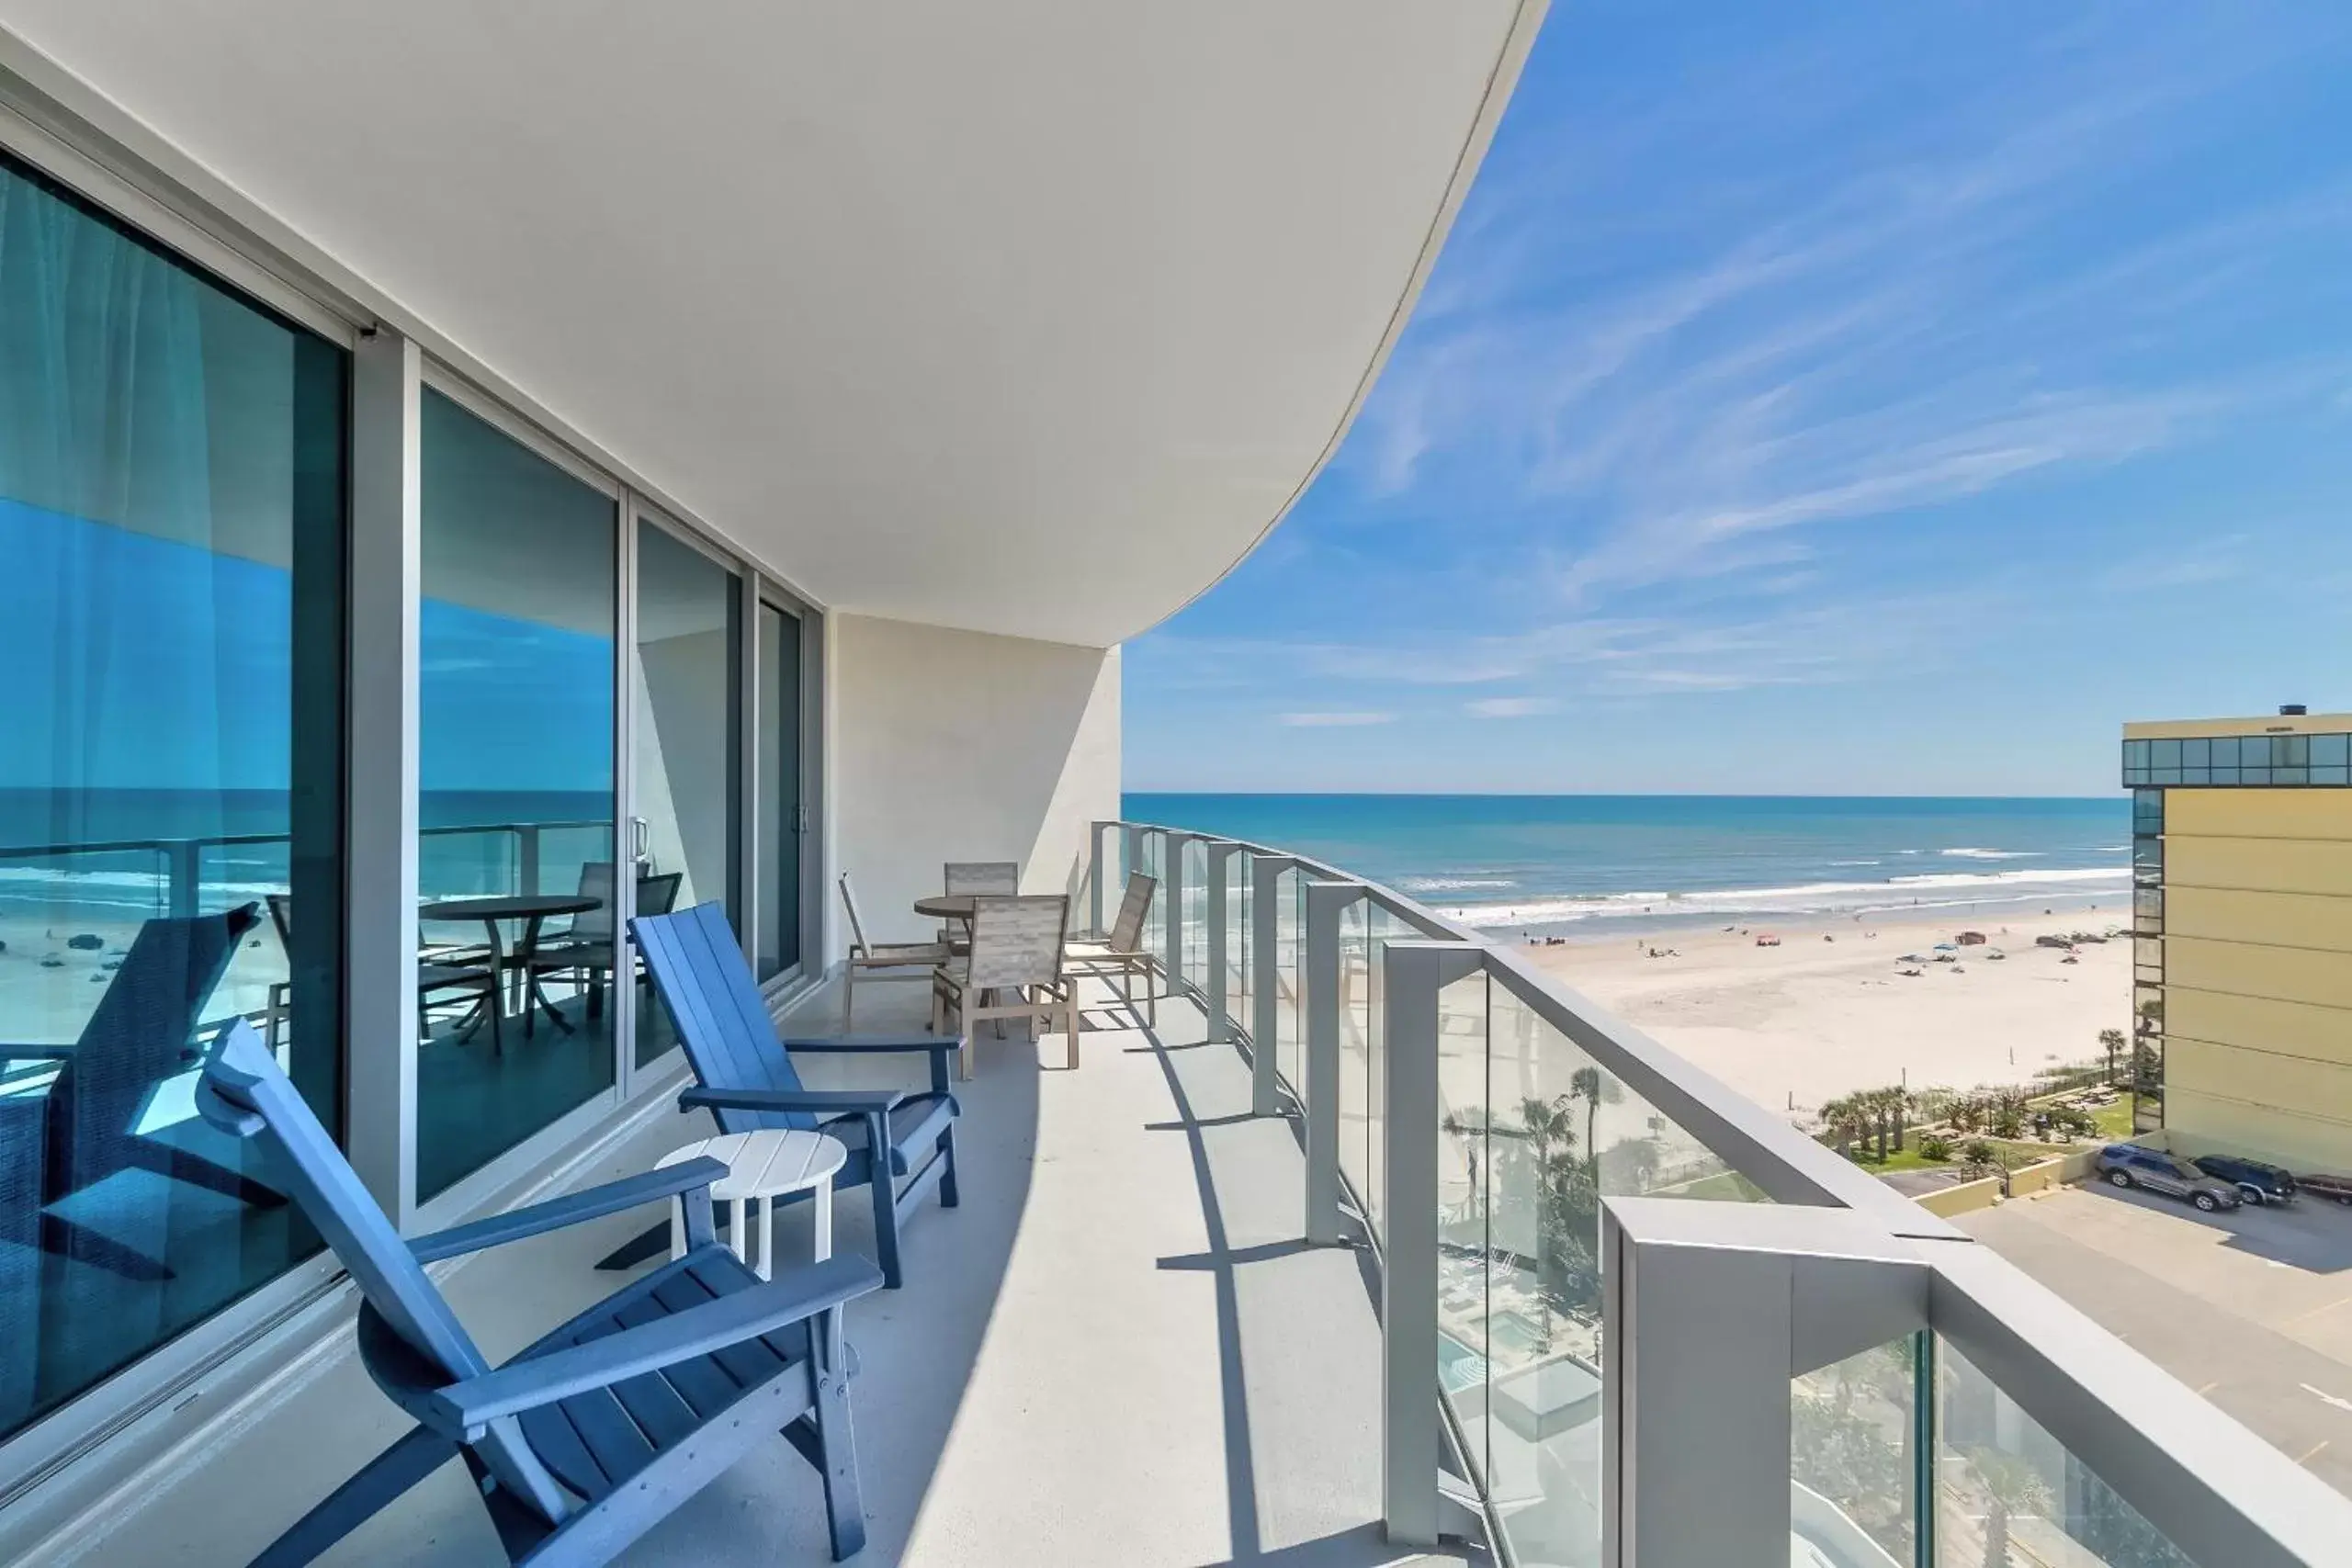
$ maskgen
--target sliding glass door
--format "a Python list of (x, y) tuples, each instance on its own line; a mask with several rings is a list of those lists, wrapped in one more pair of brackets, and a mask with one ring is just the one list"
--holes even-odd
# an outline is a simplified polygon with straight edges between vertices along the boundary
[(197, 1046), (239, 1017), (264, 1033), (297, 1087), (331, 1132), (343, 1120), (343, 627), (345, 584), (346, 352), (218, 285), (26, 168), (0, 156), (0, 1439), (318, 1251), (320, 1238), (277, 1186), (258, 1145), (213, 1130), (194, 1110)]
[(756, 974), (763, 981), (798, 974), (803, 962), (802, 928), (806, 896), (803, 839), (808, 818), (803, 790), (803, 646), (804, 616), (763, 594), (760, 604), (755, 700), (758, 743), (753, 786), (758, 806), (759, 830), (755, 854), (758, 903), (754, 947)]
[[(729, 567), (647, 517), (637, 525), (635, 666), (633, 678), (631, 844), (635, 913), (660, 913), (708, 902), (719, 902), (739, 931), (741, 928), (741, 579)], [(636, 998), (635, 1063), (643, 1067), (676, 1045), (667, 1014), (641, 973), (631, 987)]]
[(614, 1010), (601, 1002), (614, 932), (617, 547), (616, 499), (436, 389), (424, 389), (421, 417), (422, 598), (419, 620), (419, 920), (416, 1182), (424, 1201), (616, 1085)]

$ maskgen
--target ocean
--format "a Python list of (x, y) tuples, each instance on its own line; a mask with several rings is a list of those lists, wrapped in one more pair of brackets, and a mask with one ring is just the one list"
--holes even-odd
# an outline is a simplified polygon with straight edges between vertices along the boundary
[(1777, 920), (1815, 922), (1859, 917), (2100, 907), (2120, 911), (2129, 897), (2131, 810), (2128, 797), (2075, 798), (1128, 794), (1125, 818), (1285, 848), (1393, 886), (1452, 918), (1488, 930), (1576, 935)]

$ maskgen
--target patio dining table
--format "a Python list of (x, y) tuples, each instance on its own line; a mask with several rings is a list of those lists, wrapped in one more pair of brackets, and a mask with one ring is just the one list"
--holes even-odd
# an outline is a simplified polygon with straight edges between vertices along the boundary
[[(542, 928), (548, 919), (587, 912), (601, 907), (602, 899), (578, 893), (467, 897), (435, 901), (419, 907), (420, 919), (454, 922), (481, 920), (487, 934), (492, 973), (516, 975), (526, 1018), (534, 1007), (543, 1009), (560, 1029), (571, 1033), (572, 1027), (541, 988), (540, 977), (531, 970), (529, 962), (537, 948)], [(520, 920), (523, 933), (511, 951), (503, 943), (502, 924)]]

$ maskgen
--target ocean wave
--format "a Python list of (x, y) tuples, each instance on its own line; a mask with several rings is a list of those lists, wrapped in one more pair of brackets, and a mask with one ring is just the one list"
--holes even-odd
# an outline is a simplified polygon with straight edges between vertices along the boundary
[(1402, 877), (1396, 885), (1400, 890), (1415, 893), (1507, 889), (1521, 886), (1515, 879), (1501, 877), (1428, 875)]
[[(0, 867), (0, 907), (45, 908), (61, 919), (71, 918), (66, 911), (122, 911), (152, 916), (168, 907), (173, 879), (165, 873), (87, 870), (16, 865)], [(206, 877), (199, 886), (207, 906), (224, 900), (255, 899), (286, 890), (284, 882), (239, 882)]]
[(2063, 891), (2069, 897), (2111, 886), (2119, 894), (2129, 889), (2130, 871), (2120, 867), (1915, 874), (1874, 881), (1819, 882), (1776, 887), (1707, 889), (1668, 894), (1655, 892), (1537, 897), (1516, 903), (1487, 902), (1444, 909), (1447, 918), (1479, 927), (1555, 925), (1587, 920), (1701, 915), (1808, 916), (1948, 908), (1979, 903), (2028, 902)]
[(1858, 867), (1873, 866), (1883, 863), (1879, 859), (1856, 859), (1854, 860), (1834, 860), (1826, 863), (1833, 867)]
[(1944, 848), (1937, 852), (1945, 857), (1996, 861), (2028, 858), (2041, 858), (2040, 852), (2015, 852), (1976, 847)]

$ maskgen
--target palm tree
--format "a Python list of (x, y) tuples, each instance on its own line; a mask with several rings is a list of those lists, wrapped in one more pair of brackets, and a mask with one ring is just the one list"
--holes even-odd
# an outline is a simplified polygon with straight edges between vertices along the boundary
[(2107, 1064), (2106, 1081), (2111, 1087), (2116, 1081), (2118, 1057), (2127, 1046), (2128, 1041), (2123, 1030), (2109, 1028), (2099, 1031), (2098, 1042), (2105, 1051)]
[(1831, 1134), (1841, 1155), (1851, 1157), (1851, 1145), (1862, 1136), (1868, 1121), (1863, 1094), (1855, 1093), (1825, 1101), (1819, 1110), (1820, 1118)]
[(1603, 1100), (1613, 1101), (1618, 1098), (1615, 1080), (1606, 1076), (1594, 1065), (1574, 1069), (1570, 1081), (1570, 1098), (1582, 1098), (1586, 1104), (1585, 1147), (1588, 1159), (1597, 1163), (1600, 1152), (1597, 1142), (1597, 1110)]
[(2022, 1457), (1995, 1449), (1977, 1449), (1971, 1453), (1969, 1463), (1987, 1497), (1984, 1568), (2011, 1568), (2008, 1530), (2011, 1518), (2016, 1515), (2045, 1512), (2050, 1505), (2050, 1490), (2040, 1475)]
[(1883, 1165), (1891, 1145), (1898, 1150), (1903, 1146), (1902, 1131), (1910, 1099), (1906, 1090), (1899, 1087), (1891, 1086), (1865, 1092), (1856, 1096), (1875, 1136), (1877, 1159)]

